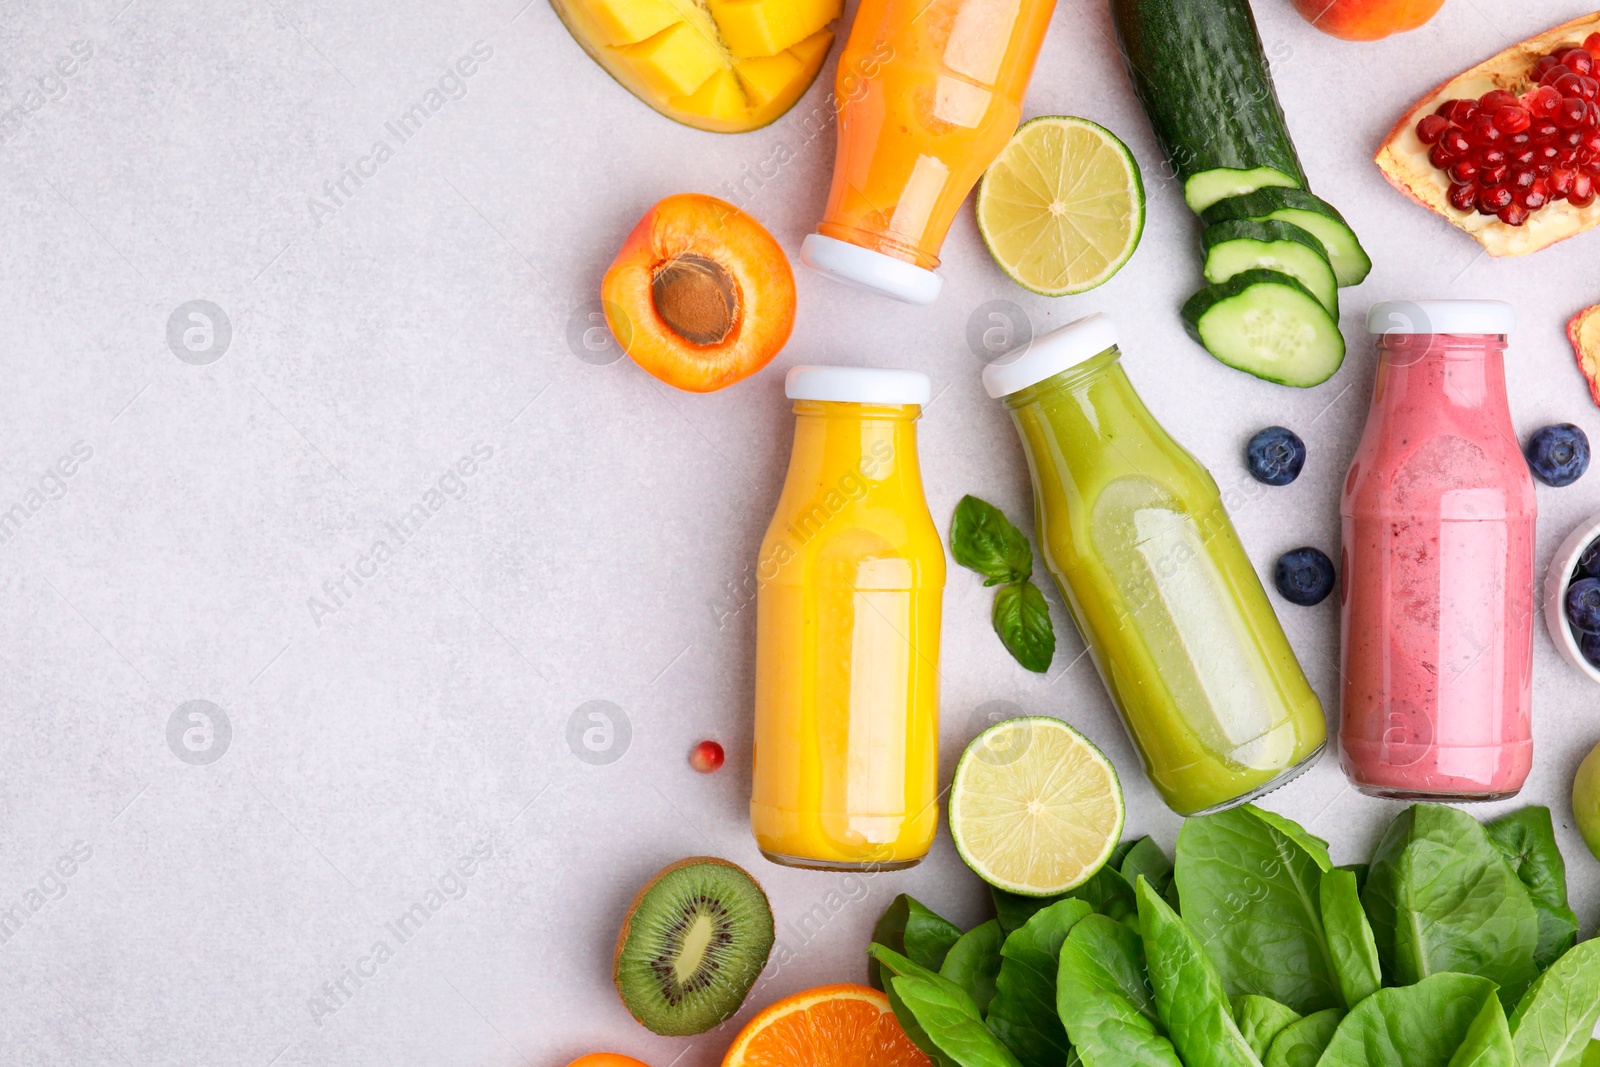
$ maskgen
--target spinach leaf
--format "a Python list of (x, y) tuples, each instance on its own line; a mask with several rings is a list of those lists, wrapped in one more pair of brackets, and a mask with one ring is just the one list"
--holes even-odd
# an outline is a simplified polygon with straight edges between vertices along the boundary
[(1122, 841), (1113, 849), (1108, 864), (1120, 870), (1125, 859), (1139, 841), (1145, 840), (1143, 837), (1138, 839), (1126, 839)]
[(1591, 1040), (1582, 1062), (1582, 1067), (1600, 1067), (1600, 1039)]
[(1230, 995), (1264, 995), (1304, 1014), (1343, 1004), (1321, 916), (1319, 885), (1327, 861), (1318, 841), (1279, 817), (1268, 817), (1248, 806), (1209, 816), (1187, 819), (1179, 835), (1175, 876), (1185, 916), (1204, 944)]
[(1437, 804), (1417, 804), (1399, 814), (1378, 845), (1362, 897), (1390, 984), (1408, 986), (1440, 971), (1484, 976), (1499, 986), (1502, 1003), (1515, 1005), (1535, 975), (1534, 954), (1538, 939), (1538, 920), (1528, 892), (1477, 820), (1464, 812)]
[(1144, 877), (1137, 882), (1139, 917), (1148, 970), (1159, 1017), (1185, 1067), (1260, 1067), (1260, 1062), (1234, 1021), (1219, 974), (1185, 920), (1177, 915)]
[(1019, 582), (1029, 579), (1032, 571), (1031, 549), (1025, 535), (1012, 524), (998, 508), (974, 496), (965, 495), (956, 507), (950, 529), (951, 552), (957, 563), (984, 576), (986, 586)]
[(1338, 984), (1346, 1008), (1351, 1009), (1382, 986), (1382, 974), (1374, 935), (1359, 898), (1356, 875), (1348, 870), (1334, 869), (1323, 873), (1320, 885), (1320, 909)]
[(1357, 881), (1358, 891), (1364, 891), (1371, 865), (1364, 863), (1356, 864), (1341, 865), (1336, 869), (1347, 871), (1353, 874)]
[(980, 1012), (987, 1012), (996, 991), (996, 979), (1001, 968), (1001, 952), (1006, 936), (1002, 931), (997, 920), (989, 920), (962, 935), (951, 948), (939, 970), (941, 976), (954, 982), (972, 998)]
[(1449, 1062), (1448, 1067), (1519, 1067), (1506, 1016), (1498, 997), (1488, 997), (1463, 1042)]
[(1029, 580), (1019, 584), (1007, 585), (997, 591), (993, 602), (992, 625), (1003, 644), (1020, 665), (1032, 672), (1045, 673), (1052, 662), (1056, 642), (1048, 606), (1040, 589)]
[(1311, 834), (1294, 821), (1269, 810), (1246, 804), (1242, 809), (1295, 843), (1311, 857), (1320, 869), (1326, 871), (1332, 867), (1328, 843), (1322, 839)]
[(1315, 1067), (1344, 1017), (1344, 1011), (1334, 1008), (1312, 1014), (1289, 1026), (1274, 1040), (1264, 1061), (1265, 1067)]
[(1120, 921), (1134, 918), (1137, 914), (1137, 901), (1131, 883), (1108, 864), (1102, 868), (1085, 883), (1067, 894), (1071, 898), (1083, 901), (1094, 911)]
[(1115, 864), (1122, 876), (1131, 887), (1142, 874), (1159, 890), (1164, 892), (1172, 876), (1173, 865), (1159, 845), (1149, 838), (1144, 837), (1135, 842), (1125, 857)]
[(1565, 862), (1556, 841), (1550, 811), (1544, 807), (1530, 807), (1487, 824), (1485, 828), (1491, 841), (1501, 850), (1528, 891), (1538, 917), (1539, 938), (1535, 953), (1535, 964), (1541, 972), (1577, 943), (1578, 919), (1568, 905)]
[(1486, 1000), (1495, 996), (1495, 985), (1489, 979), (1465, 974), (1439, 973), (1408, 987), (1383, 989), (1362, 1001), (1341, 1023), (1320, 1060), (1319, 1067), (1448, 1067), (1452, 1056), (1467, 1037)]
[(1090, 915), (1074, 926), (1061, 950), (1057, 984), (1057, 1008), (1074, 1050), (1085, 1067), (1183, 1067), (1171, 1043), (1163, 1033), (1145, 970), (1143, 948), (1139, 934), (1127, 925), (1102, 915)]
[(936, 1067), (964, 1067), (942, 1051), (926, 1031), (911, 1008), (903, 1001), (892, 980), (897, 977), (921, 978), (943, 982), (939, 975), (914, 963), (901, 954), (880, 944), (870, 943), (867, 950), (870, 959), (880, 964), (886, 987), (884, 991), (897, 1020), (908, 1039), (926, 1054)]
[(1590, 940), (1571, 949), (1536, 980), (1516, 1008), (1509, 1022), (1520, 1067), (1576, 1067), (1582, 1062), (1600, 1014), (1600, 940)]
[(890, 985), (923, 1031), (944, 1056), (961, 1067), (1020, 1067), (1017, 1060), (984, 1023), (971, 999), (954, 984), (937, 977), (900, 976), (890, 979)]
[[(880, 918), (874, 930), (872, 941), (901, 953), (919, 965), (932, 970), (938, 970), (950, 948), (961, 935), (960, 929), (906, 894), (900, 894), (892, 902)], [(877, 960), (869, 958), (868, 970), (870, 985), (880, 990), (884, 989), (880, 965)]]
[(1071, 1047), (1057, 1009), (1056, 983), (1061, 948), (1073, 926), (1092, 913), (1088, 904), (1069, 898), (1037, 912), (1022, 928), (1007, 936), (1001, 951), (1002, 960), (996, 983), (996, 992), (986, 1012), (987, 1024), (1025, 1067), (1059, 1067)]
[(1288, 1027), (1302, 1018), (1300, 1014), (1269, 998), (1252, 995), (1244, 995), (1233, 999), (1232, 1007), (1235, 1020), (1246, 1041), (1259, 1058), (1264, 1060), (1273, 1041)]
[(1049, 897), (1033, 897), (1016, 894), (991, 886), (990, 891), (1001, 930), (1007, 936), (1024, 925), (1035, 913), (1066, 897), (1068, 893)]

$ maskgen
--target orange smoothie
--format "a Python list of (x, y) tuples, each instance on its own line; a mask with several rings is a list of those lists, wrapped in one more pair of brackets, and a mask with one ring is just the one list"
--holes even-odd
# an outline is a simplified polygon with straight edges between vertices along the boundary
[(838, 67), (836, 94), (841, 103), (836, 164), (824, 219), (801, 251), (805, 263), (842, 279), (910, 302), (929, 303), (937, 295), (939, 251), (962, 201), (1014, 133), (1021, 116), (1023, 98), (1054, 7), (1052, 0), (862, 0)]
[(829, 869), (894, 868), (913, 865), (928, 851), (937, 825), (939, 631), (945, 570), (944, 548), (923, 498), (914, 424), (928, 395), (928, 379), (914, 372), (795, 367), (787, 385), (797, 418), (793, 451), (784, 489), (763, 543), (758, 564), (756, 697), (751, 821), (758, 844), (768, 858), (788, 865)]

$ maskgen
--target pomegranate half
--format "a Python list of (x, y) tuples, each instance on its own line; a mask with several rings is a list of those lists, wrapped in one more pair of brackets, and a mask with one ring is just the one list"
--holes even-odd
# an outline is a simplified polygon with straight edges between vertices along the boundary
[[(1380, 170), (1396, 189), (1474, 237), (1493, 256), (1515, 256), (1534, 252), (1600, 224), (1600, 195), (1594, 195), (1600, 169), (1600, 153), (1590, 150), (1588, 139), (1600, 125), (1600, 81), (1591, 86), (1600, 68), (1561, 83), (1559, 89), (1545, 89), (1570, 72), (1564, 67), (1546, 81), (1555, 58), (1593, 43), (1590, 36), (1600, 32), (1600, 12), (1594, 12), (1523, 41), (1438, 86), (1419, 101), (1393, 126), (1374, 158)], [(1564, 105), (1569, 91), (1595, 114), (1579, 111), (1572, 127), (1564, 116), (1540, 113), (1553, 92)], [(1552, 143), (1562, 158), (1518, 162), (1516, 156), (1543, 150)], [(1478, 101), (1498, 90), (1489, 108), (1511, 107), (1503, 116), (1478, 109)], [(1511, 111), (1523, 109), (1534, 124), (1532, 129)], [(1555, 134), (1542, 136), (1540, 123), (1547, 119)], [(1580, 144), (1565, 143), (1575, 133)]]

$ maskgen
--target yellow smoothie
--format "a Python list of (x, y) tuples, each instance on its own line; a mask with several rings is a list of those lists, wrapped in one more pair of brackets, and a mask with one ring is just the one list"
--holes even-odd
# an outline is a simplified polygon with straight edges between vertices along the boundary
[[(788, 383), (796, 417), (794, 448), (783, 492), (761, 548), (758, 565), (755, 733), (751, 821), (760, 848), (774, 862), (837, 869), (909, 867), (927, 853), (937, 826), (938, 662), (945, 552), (923, 496), (914, 431), (921, 403), (870, 402), (927, 398), (927, 378), (917, 373), (796, 367)], [(812, 398), (866, 396), (869, 402)]]

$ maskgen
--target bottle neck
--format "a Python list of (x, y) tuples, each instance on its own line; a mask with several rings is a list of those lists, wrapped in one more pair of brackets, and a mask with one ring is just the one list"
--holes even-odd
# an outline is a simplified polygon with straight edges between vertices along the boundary
[(836, 492), (849, 501), (862, 499), (873, 486), (891, 482), (920, 492), (920, 473), (916, 443), (916, 424), (921, 412), (920, 405), (884, 405), (803, 400), (795, 402), (796, 430), (789, 470), (789, 482), (799, 481), (825, 493)]
[(1417, 335), (1387, 335), (1378, 342), (1379, 362), (1374, 388), (1374, 407), (1393, 412), (1418, 409), (1427, 406), (1443, 406), (1509, 416), (1504, 374), (1504, 335)]

